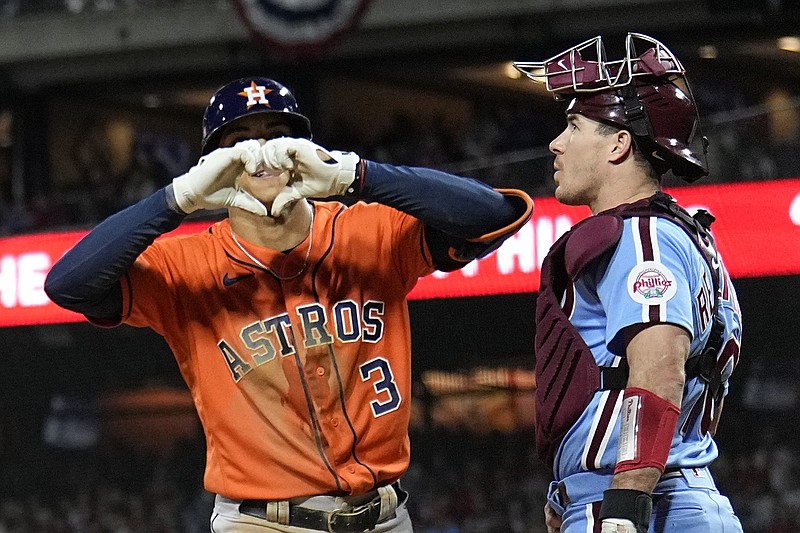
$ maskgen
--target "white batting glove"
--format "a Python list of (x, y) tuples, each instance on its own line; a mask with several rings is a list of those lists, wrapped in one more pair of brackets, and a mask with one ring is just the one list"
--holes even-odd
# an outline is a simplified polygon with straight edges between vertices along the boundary
[(355, 179), (355, 171), (360, 158), (356, 153), (328, 150), (306, 139), (289, 138), (286, 137), (268, 140), (262, 149), (264, 163), (268, 169), (275, 171), (293, 170), (294, 180), (277, 195), (271, 207), (272, 216), (278, 216), (286, 206), (303, 198), (324, 198), (344, 194)]
[(601, 529), (601, 533), (637, 533), (637, 529), (635, 525), (632, 521), (626, 519), (610, 518), (602, 519)]
[(261, 163), (261, 144), (256, 140), (246, 140), (238, 143), (232, 147), (218, 148), (200, 159), (198, 163), (185, 174), (174, 179), (172, 183), (176, 202), (179, 208), (187, 214), (202, 209), (214, 209), (236, 207), (263, 216), (268, 216), (267, 208), (253, 196), (237, 187), (237, 179), (243, 171), (254, 174)]

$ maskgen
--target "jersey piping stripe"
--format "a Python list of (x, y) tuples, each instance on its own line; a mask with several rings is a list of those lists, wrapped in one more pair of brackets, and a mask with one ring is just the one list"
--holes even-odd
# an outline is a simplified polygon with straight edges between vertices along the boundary
[[(322, 446), (319, 425), (314, 407), (310, 395), (301, 362), (299, 358), (299, 353), (295, 353), (295, 360), (301, 380), (306, 398), (307, 404), (313, 427), (315, 440), (319, 453), (326, 467), (333, 477), (337, 485), (337, 489), (341, 491), (342, 489), (338, 475), (330, 463)], [(319, 264), (330, 251), (330, 246), (321, 259), (314, 266), (312, 270), (311, 280), (312, 292), (317, 303), (319, 303), (319, 299), (315, 288), (314, 279)], [(293, 344), (297, 346), (293, 330), (290, 329), (292, 337)], [(315, 209), (312, 202), (311, 207)]]
[(586, 525), (585, 533), (594, 533), (594, 519), (592, 509), (592, 503), (587, 503), (589, 504), (584, 504), (584, 517)]
[(346, 405), (344, 399), (344, 390), (338, 367), (332, 347), (329, 344), (329, 354), (336, 377), (339, 390), (339, 395), (342, 411), (353, 438), (351, 449), (351, 453), (354, 461), (366, 469), (371, 475), (373, 482), (373, 487), (377, 486), (377, 477), (374, 471), (367, 465), (358, 458), (356, 450), (356, 444), (358, 439), (358, 435), (347, 412)]
[(225, 251), (225, 255), (227, 256), (229, 260), (240, 265), (255, 269), (260, 271), (274, 275), (269, 271), (255, 264), (245, 261), (239, 259), (230, 254), (228, 251)]
[(278, 281), (281, 281), (279, 277), (275, 273), (256, 264), (247, 261), (241, 260), (235, 257), (225, 250), (225, 255), (233, 262), (246, 267), (250, 268), (269, 274)]
[(132, 283), (129, 275), (127, 272), (123, 275), (125, 276), (126, 283), (125, 283), (128, 295), (128, 303), (127, 308), (122, 315), (122, 319), (126, 319), (130, 316), (132, 312), (133, 304)]
[(637, 224), (641, 246), (641, 261), (654, 261), (655, 257), (651, 239), (650, 224), (651, 219), (648, 216), (643, 218), (638, 218)]
[(587, 532), (590, 533), (602, 533), (602, 521), (599, 519), (601, 507), (601, 502), (594, 502), (587, 505), (588, 509)]
[[(366, 469), (370, 474), (373, 480), (373, 486), (377, 485), (377, 476), (373, 470), (359, 459), (356, 452), (356, 444), (358, 439), (358, 435), (349, 416), (344, 399), (344, 390), (341, 377), (332, 346), (328, 345), (328, 352), (335, 374), (339, 391), (339, 398), (344, 418), (349, 428), (353, 438), (353, 443), (351, 449), (351, 453), (354, 461)], [(312, 269), (311, 280), (312, 293), (317, 303), (320, 303), (318, 293), (316, 287), (316, 275), (318, 270), (333, 248), (335, 240), (336, 230), (336, 224), (340, 215), (344, 212), (343, 206), (334, 215), (332, 221), (331, 238), (327, 248), (320, 258), (315, 264)]]
[[(311, 286), (312, 294), (316, 302), (319, 303), (319, 295), (316, 288), (316, 275), (321, 265), (330, 253), (333, 248), (335, 237), (336, 224), (339, 217), (344, 211), (344, 207), (342, 205), (332, 217), (331, 225), (332, 225), (330, 241), (325, 251), (317, 262), (313, 266), (311, 270)], [(312, 201), (312, 203), (312, 209), (316, 209)]]
[[(646, 251), (649, 247), (650, 248), (653, 260), (659, 264), (661, 261), (659, 243), (657, 237), (657, 225), (659, 222), (659, 217), (653, 216), (648, 218), (649, 221), (648, 232), (647, 246), (644, 247)], [(650, 315), (652, 321), (663, 322), (666, 320), (666, 303), (662, 302), (661, 304), (651, 306)]]
[(611, 434), (615, 428), (615, 424), (610, 423), (618, 417), (618, 411), (621, 406), (621, 397), (622, 391), (617, 390), (604, 392), (599, 404), (596, 417), (592, 425), (592, 429), (589, 434), (589, 438), (586, 442), (587, 446), (584, 453), (583, 467), (588, 470), (592, 470), (600, 468), (600, 464)]
[[(313, 431), (316, 446), (319, 454), (323, 462), (335, 481), (338, 490), (341, 491), (342, 489), (338, 475), (331, 466), (324, 451), (321, 440), (319, 426), (313, 404), (303, 370), (303, 367), (299, 357), (299, 352), (295, 351), (294, 358), (296, 364), (306, 400)], [(293, 331), (290, 327), (289, 329), (292, 339), (292, 343), (298, 347)]]
[[(642, 247), (642, 237), (640, 227), (640, 217), (632, 217), (631, 222), (631, 229), (635, 252), (635, 258), (636, 264), (643, 262), (644, 253)], [(648, 306), (643, 305), (641, 318), (642, 322), (649, 322), (649, 311)]]
[[(657, 242), (655, 239), (657, 217), (632, 217), (632, 230), (637, 263), (648, 261), (660, 261)], [(654, 322), (663, 322), (662, 316), (666, 309), (666, 305), (642, 305), (642, 320), (647, 323)]]
[(599, 516), (601, 502), (591, 502), (583, 505), (584, 509), (583, 514), (584, 514), (585, 526), (584, 533), (602, 533), (602, 522), (594, 517)]

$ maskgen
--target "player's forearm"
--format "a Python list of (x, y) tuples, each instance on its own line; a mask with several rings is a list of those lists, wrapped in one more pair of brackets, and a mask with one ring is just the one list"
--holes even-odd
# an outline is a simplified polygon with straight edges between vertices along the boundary
[[(629, 367), (628, 389), (623, 402), (619, 457), (631, 459), (621, 472), (619, 463), (612, 484), (613, 489), (631, 489), (651, 493), (662, 473), (663, 467), (644, 466), (638, 469), (633, 461), (666, 463), (675, 429), (673, 419), (677, 419), (677, 410), (681, 405), (684, 383), (684, 366), (689, 347), (689, 336), (682, 328), (668, 324), (658, 324), (642, 330), (628, 342), (626, 351)], [(629, 415), (629, 409), (638, 409), (638, 415), (632, 415), (634, 426), (626, 425), (624, 417)], [(635, 439), (626, 438), (625, 431), (636, 431)], [(651, 420), (642, 420), (647, 416)]]
[(619, 473), (615, 475), (612, 481), (612, 488), (617, 489), (630, 489), (637, 490), (651, 494), (662, 474), (657, 468), (649, 467), (645, 468), (637, 469)]
[(160, 235), (177, 227), (185, 216), (168, 203), (168, 198), (175, 198), (168, 188), (159, 191), (103, 221), (63, 256), (50, 270), (45, 283), (45, 292), (57, 305), (92, 317), (105, 318), (119, 315), (121, 308), (119, 280), (131, 266), (139, 255)]
[(523, 215), (528, 206), (523, 201), (508, 197), (476, 180), (455, 176), (444, 172), (423, 168), (390, 165), (363, 160), (365, 167), (360, 197), (387, 205), (414, 216), (428, 225), (451, 235), (467, 239), (474, 239), (510, 225)]
[(670, 324), (656, 324), (639, 331), (627, 344), (626, 352), (629, 368), (628, 387), (635, 387), (647, 390), (678, 407), (681, 405), (685, 382), (685, 364), (688, 356), (690, 343), (689, 335), (683, 328)]

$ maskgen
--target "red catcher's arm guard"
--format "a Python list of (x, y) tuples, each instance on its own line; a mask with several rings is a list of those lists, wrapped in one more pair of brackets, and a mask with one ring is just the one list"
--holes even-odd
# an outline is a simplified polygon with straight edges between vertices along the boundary
[(633, 387), (625, 389), (620, 415), (621, 419), (617, 462), (614, 474), (646, 467), (654, 467), (663, 473), (676, 429), (680, 409), (672, 403), (645, 389)]

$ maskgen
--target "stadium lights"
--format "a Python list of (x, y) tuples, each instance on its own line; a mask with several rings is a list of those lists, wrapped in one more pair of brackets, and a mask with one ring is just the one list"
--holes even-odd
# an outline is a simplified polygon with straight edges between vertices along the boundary
[(800, 52), (800, 37), (796, 36), (785, 36), (777, 39), (777, 47), (782, 50), (793, 52)]
[(705, 59), (716, 59), (718, 56), (718, 50), (716, 46), (712, 45), (703, 45), (698, 48), (698, 54), (700, 58)]
[(510, 79), (517, 79), (521, 78), (522, 74), (520, 71), (515, 68), (512, 61), (504, 63), (503, 69), (505, 76)]

